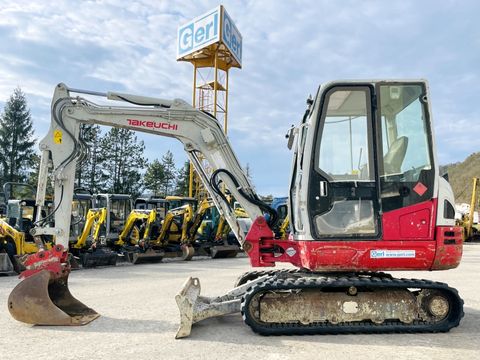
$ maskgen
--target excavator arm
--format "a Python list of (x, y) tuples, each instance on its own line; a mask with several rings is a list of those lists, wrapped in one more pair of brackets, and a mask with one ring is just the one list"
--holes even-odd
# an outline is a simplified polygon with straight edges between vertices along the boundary
[[(53, 168), (54, 194), (55, 201), (54, 209), (49, 218), (54, 217), (54, 227), (50, 226), (51, 221), (38, 215), (35, 220), (36, 226), (31, 232), (33, 236), (54, 235), (56, 245), (51, 251), (37, 254), (28, 260), (28, 274), (23, 274), (24, 279), (12, 292), (9, 298), (9, 310), (15, 319), (27, 323), (49, 325), (83, 325), (95, 319), (99, 315), (74, 298), (68, 290), (67, 282), (70, 269), (67, 258), (70, 223), (70, 216), (73, 196), (76, 164), (83, 160), (87, 152), (80, 135), (80, 124), (96, 124), (133, 130), (178, 139), (182, 144), (221, 216), (225, 218), (242, 246), (245, 242), (246, 235), (237, 219), (235, 212), (224, 194), (225, 187), (244, 208), (250, 218), (262, 222), (267, 237), (273, 237), (273, 233), (265, 223), (262, 213), (273, 211), (259, 200), (232, 149), (218, 121), (211, 115), (196, 109), (182, 100), (168, 100), (117, 93), (101, 93), (68, 88), (65, 84), (58, 84), (55, 89), (51, 107), (52, 120), (49, 132), (40, 143), (41, 155), (36, 201), (37, 215), (44, 208), (49, 168)], [(87, 99), (83, 95), (91, 95), (117, 101), (120, 106), (99, 105)], [(192, 327), (191, 322), (181, 327)], [(208, 168), (214, 170), (210, 176)], [(184, 303), (190, 299), (182, 298)]]
[[(129, 242), (130, 242), (130, 238), (134, 227), (138, 221), (146, 222), (148, 228), (150, 225), (150, 220), (152, 213), (156, 214), (155, 210), (143, 210), (135, 209), (130, 212), (128, 217), (122, 230), (119, 235), (119, 239), (114, 243), (118, 246), (122, 246)], [(153, 217), (153, 221), (156, 219)]]
[[(75, 170), (76, 164), (86, 155), (85, 146), (79, 136), (80, 124), (96, 124), (122, 128), (174, 138), (182, 142), (190, 159), (220, 212), (225, 218), (242, 245), (245, 239), (245, 235), (237, 221), (233, 210), (224, 198), (217, 184), (222, 181), (253, 220), (264, 214), (251, 184), (245, 175), (218, 121), (210, 115), (194, 108), (182, 100), (168, 100), (115, 93), (101, 93), (72, 89), (61, 83), (56, 87), (52, 102), (52, 122), (48, 133), (40, 144), (42, 156), (37, 195), (37, 206), (43, 207), (45, 203), (45, 195), (49, 158), (53, 161), (54, 176), (55, 206), (54, 210), (55, 227), (51, 228), (39, 226), (34, 229), (36, 235), (44, 234), (55, 235), (57, 245), (68, 246), (70, 219), (62, 215), (71, 212), (71, 199), (73, 195)], [(72, 93), (95, 95), (120, 102), (124, 105), (132, 104), (138, 106), (106, 106), (96, 104), (82, 97), (74, 97)], [(208, 161), (208, 167), (216, 170), (211, 178), (207, 173), (206, 166), (200, 157)]]
[(89, 209), (87, 213), (86, 220), (85, 224), (81, 233), (73, 247), (77, 249), (81, 249), (85, 248), (89, 235), (93, 234), (92, 238), (96, 241), (98, 240), (101, 225), (105, 223), (106, 217), (106, 208), (99, 208), (97, 209)]

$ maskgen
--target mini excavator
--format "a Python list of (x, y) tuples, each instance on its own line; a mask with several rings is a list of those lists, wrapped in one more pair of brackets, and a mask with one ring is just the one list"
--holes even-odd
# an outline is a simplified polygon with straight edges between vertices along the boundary
[[(314, 99), (308, 99), (306, 111), (300, 123), (288, 131), (288, 147), (293, 150), (288, 206), (291, 233), (287, 239), (276, 238), (273, 232), (277, 217), (275, 211), (261, 201), (243, 171), (217, 119), (181, 100), (168, 100), (116, 93), (102, 93), (69, 88), (62, 83), (56, 87), (52, 103), (52, 120), (50, 130), (40, 144), (42, 153), (36, 205), (43, 208), (48, 164), (53, 161), (55, 200), (55, 227), (37, 226), (31, 231), (34, 236), (55, 235), (55, 247), (27, 257), (23, 279), (11, 293), (7, 305), (14, 318), (25, 323), (51, 325), (79, 325), (88, 323), (100, 315), (71, 296), (67, 283), (69, 271), (67, 253), (70, 206), (73, 193), (75, 166), (85, 147), (78, 135), (80, 124), (85, 123), (119, 127), (179, 139), (217, 208), (225, 218), (254, 267), (271, 267), (281, 263), (291, 264), (298, 268), (248, 272), (239, 279), (234, 289), (219, 297), (200, 297), (200, 281), (190, 277), (176, 298), (182, 321), (176, 338), (188, 336), (194, 323), (210, 317), (239, 312), (252, 330), (262, 335), (418, 332), (445, 332), (458, 325), (463, 315), (463, 302), (455, 289), (436, 281), (395, 278), (386, 272), (399, 270), (418, 271), (445, 270), (457, 267), (462, 257), (462, 228), (455, 226), (453, 193), (447, 181), (439, 176), (427, 82), (423, 80), (366, 80), (361, 81), (336, 81), (321, 85)], [(243, 233), (234, 211), (223, 193), (226, 187), (254, 222), (247, 234)], [(84, 95), (99, 96), (120, 102), (119, 106), (96, 105)], [(214, 170), (210, 176), (204, 163)]]

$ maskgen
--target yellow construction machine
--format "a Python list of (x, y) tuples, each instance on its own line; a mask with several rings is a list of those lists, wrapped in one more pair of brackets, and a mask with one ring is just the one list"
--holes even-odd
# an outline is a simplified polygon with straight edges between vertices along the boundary
[[(37, 217), (37, 210), (35, 206), (35, 190), (29, 184), (8, 182), (4, 184), (4, 191), (6, 203), (6, 216), (0, 219), (0, 274), (10, 274), (19, 273), (25, 269), (19, 260), (25, 255), (35, 253), (40, 249), (51, 249), (53, 241), (53, 236), (32, 236), (29, 231), (34, 228)], [(51, 210), (52, 203), (50, 200), (47, 207), (43, 211), (43, 219), (52, 226), (53, 218), (49, 217), (47, 213)]]
[(477, 208), (478, 200), (478, 187), (480, 179), (475, 177), (472, 180), (472, 191), (469, 211), (468, 214), (463, 214), (461, 220), (456, 221), (458, 225), (463, 227), (463, 236), (464, 242), (475, 242), (480, 241), (480, 234), (478, 226), (478, 223), (475, 223), (475, 209)]
[(83, 268), (102, 266), (115, 266), (119, 255), (106, 246), (104, 238), (102, 238), (102, 232), (106, 226), (107, 212), (107, 208), (90, 208), (87, 213), (84, 226), (82, 231), (75, 242), (70, 243), (70, 251), (75, 257), (79, 258)]
[[(220, 216), (216, 207), (212, 199), (204, 199), (200, 204), (187, 231), (186, 236), (182, 237), (184, 244), (187, 244), (194, 249), (195, 255), (204, 256), (209, 256), (214, 259), (217, 258), (228, 258), (236, 256), (240, 249), (237, 243), (229, 243), (228, 238), (230, 229), (223, 216)], [(243, 209), (238, 208), (234, 211), (239, 214), (245, 213)]]
[(181, 257), (185, 260), (189, 260), (193, 254), (193, 250), (184, 245), (183, 239), (185, 239), (190, 224), (193, 216), (193, 209), (191, 204), (187, 204), (167, 211), (165, 215), (161, 216), (163, 208), (141, 209), (135, 209), (131, 211), (122, 230), (114, 244), (117, 250), (127, 257), (127, 260), (135, 264), (157, 262), (161, 261), (165, 257)]
[[(116, 265), (117, 259), (124, 259), (118, 251), (122, 247), (117, 244), (119, 236), (123, 229), (128, 215), (132, 208), (132, 201), (130, 195), (122, 194), (95, 194), (91, 196), (92, 203), (85, 216), (82, 222), (82, 215), (77, 212), (85, 212), (87, 205), (88, 195), (76, 193), (72, 205), (73, 213), (80, 219), (79, 224), (83, 224), (76, 236), (71, 233), (69, 245), (72, 253), (79, 258), (83, 267), (112, 266)], [(78, 206), (81, 210), (76, 209)]]
[(158, 223), (160, 219), (156, 208), (151, 209), (136, 209), (132, 210), (127, 218), (125, 225), (119, 235), (118, 239), (115, 243), (121, 253), (126, 257), (128, 261), (134, 264), (159, 262), (163, 259), (164, 255), (163, 251), (153, 249), (147, 240), (152, 232), (158, 227)]

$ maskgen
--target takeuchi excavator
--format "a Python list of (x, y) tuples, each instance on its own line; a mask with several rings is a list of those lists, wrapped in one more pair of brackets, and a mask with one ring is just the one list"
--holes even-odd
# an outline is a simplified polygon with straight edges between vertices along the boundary
[[(52, 103), (52, 120), (50, 130), (40, 144), (42, 153), (36, 204), (41, 209), (44, 205), (48, 163), (53, 162), (55, 201), (55, 227), (37, 226), (32, 230), (33, 236), (54, 235), (56, 246), (27, 257), (23, 279), (12, 292), (7, 303), (14, 319), (32, 324), (55, 325), (82, 325), (94, 320), (99, 314), (78, 301), (69, 292), (67, 282), (70, 270), (67, 260), (68, 233), (76, 163), (84, 148), (79, 133), (79, 124), (86, 123), (125, 128), (178, 139), (183, 145), (213, 201), (227, 221), (254, 267), (272, 267), (283, 262), (298, 268), (249, 272), (240, 278), (236, 287), (226, 294), (215, 297), (200, 296), (200, 279), (190, 277), (176, 298), (182, 320), (176, 337), (188, 336), (194, 323), (213, 316), (241, 312), (244, 320), (255, 332), (266, 335), (413, 332), (445, 332), (458, 325), (463, 315), (463, 302), (455, 289), (436, 281), (395, 278), (384, 271), (409, 270), (427, 271), (452, 269), (459, 265), (462, 254), (462, 228), (455, 226), (453, 193), (447, 181), (439, 176), (427, 82), (423, 80), (366, 80), (362, 81), (335, 81), (320, 86), (315, 98), (307, 100), (307, 109), (299, 125), (288, 131), (288, 145), (293, 151), (288, 206), (291, 232), (287, 240), (276, 238), (272, 230), (277, 218), (276, 213), (260, 200), (240, 164), (217, 119), (181, 100), (168, 100), (109, 92), (103, 93), (69, 88), (62, 83), (56, 87)], [(254, 222), (247, 234), (242, 231), (234, 211), (223, 193), (225, 187)], [(118, 101), (117, 105), (99, 105), (89, 100), (87, 95), (98, 96)], [(208, 176), (205, 165), (215, 170)]]

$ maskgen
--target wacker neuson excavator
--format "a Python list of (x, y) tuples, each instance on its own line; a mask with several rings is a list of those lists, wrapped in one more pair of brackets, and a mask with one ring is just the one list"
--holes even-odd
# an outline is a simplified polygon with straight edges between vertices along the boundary
[[(52, 103), (52, 120), (50, 130), (40, 144), (42, 153), (36, 204), (41, 209), (44, 205), (48, 163), (53, 162), (55, 201), (55, 227), (37, 226), (32, 231), (33, 236), (54, 235), (56, 246), (27, 257), (21, 281), (9, 296), (8, 307), (14, 318), (25, 323), (49, 325), (82, 325), (94, 320), (98, 314), (74, 298), (68, 290), (67, 281), (70, 270), (67, 260), (68, 238), (76, 162), (85, 148), (79, 136), (79, 126), (83, 123), (120, 127), (178, 139), (183, 145), (213, 201), (227, 221), (254, 267), (272, 267), (279, 263), (293, 264), (298, 270), (285, 269), (249, 272), (239, 279), (235, 288), (226, 294), (212, 298), (200, 296), (200, 281), (190, 277), (176, 298), (181, 314), (181, 323), (177, 338), (190, 335), (192, 324), (206, 318), (240, 311), (244, 320), (255, 332), (265, 335), (412, 332), (445, 332), (458, 325), (463, 315), (463, 303), (456, 290), (443, 283), (425, 280), (399, 279), (383, 272), (398, 270), (444, 270), (457, 267), (462, 257), (462, 229), (455, 226), (453, 193), (447, 181), (439, 176), (434, 140), (427, 82), (423, 80), (332, 81), (319, 87), (316, 97), (307, 101), (307, 109), (299, 125), (288, 132), (288, 146), (294, 151), (289, 193), (289, 215), (291, 230), (288, 239), (276, 238), (272, 230), (277, 214), (260, 200), (242, 169), (218, 121), (212, 116), (180, 100), (169, 100), (115, 93), (101, 93), (69, 88), (62, 83), (56, 87)], [(247, 235), (243, 231), (223, 191), (225, 187), (254, 221)], [(84, 95), (99, 96), (122, 102), (123, 106), (96, 105)], [(213, 173), (209, 176), (200, 158), (206, 160)], [(40, 216), (35, 223), (42, 224)]]

